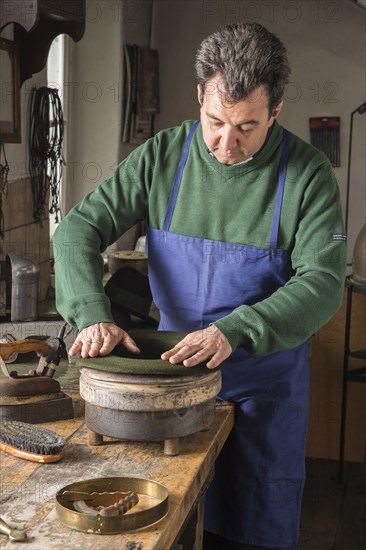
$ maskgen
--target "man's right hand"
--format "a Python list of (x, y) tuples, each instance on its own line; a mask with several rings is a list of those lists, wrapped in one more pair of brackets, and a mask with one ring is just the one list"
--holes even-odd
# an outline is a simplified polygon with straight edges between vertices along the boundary
[(94, 324), (83, 329), (78, 335), (75, 341), (69, 351), (69, 355), (72, 357), (76, 355), (80, 352), (83, 358), (101, 356), (109, 354), (117, 344), (121, 344), (125, 346), (127, 350), (133, 353), (140, 353), (140, 350), (132, 338), (124, 331), (116, 325), (112, 323), (103, 322)]

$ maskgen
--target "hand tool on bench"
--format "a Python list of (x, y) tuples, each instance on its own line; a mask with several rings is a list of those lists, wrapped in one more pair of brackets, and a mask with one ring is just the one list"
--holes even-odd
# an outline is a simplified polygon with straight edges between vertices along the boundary
[(26, 540), (27, 540), (27, 535), (25, 531), (11, 528), (1, 517), (0, 520), (0, 534), (3, 534), (8, 536), (10, 541), (13, 542), (22, 542)]
[[(16, 420), (35, 424), (45, 422), (73, 418), (72, 399), (62, 392), (59, 382), (53, 378), (57, 367), (66, 351), (66, 347), (63, 338), (66, 326), (64, 324), (56, 338), (44, 340), (33, 338), (4, 343), (0, 343), (0, 366), (4, 376), (0, 378), (0, 412), (2, 420)], [(15, 369), (10, 371), (5, 361), (15, 353), (21, 354), (35, 352), (39, 359), (36, 368), (32, 368), (27, 374), (21, 374)]]

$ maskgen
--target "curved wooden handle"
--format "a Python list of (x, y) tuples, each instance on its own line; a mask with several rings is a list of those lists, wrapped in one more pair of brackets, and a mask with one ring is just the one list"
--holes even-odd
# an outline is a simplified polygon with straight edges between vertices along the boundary
[(17, 340), (13, 342), (9, 342), (0, 344), (0, 355), (5, 361), (14, 353), (27, 353), (31, 351), (35, 351), (42, 356), (47, 356), (51, 352), (52, 348), (47, 344), (43, 341), (39, 340), (23, 339), (25, 340)]
[(0, 451), (3, 451), (13, 456), (34, 462), (43, 463), (51, 463), (56, 462), (61, 460), (63, 456), (63, 452), (62, 451), (56, 454), (48, 455), (44, 455), (35, 453), (28, 451), (22, 450), (5, 443), (5, 442), (0, 441)]

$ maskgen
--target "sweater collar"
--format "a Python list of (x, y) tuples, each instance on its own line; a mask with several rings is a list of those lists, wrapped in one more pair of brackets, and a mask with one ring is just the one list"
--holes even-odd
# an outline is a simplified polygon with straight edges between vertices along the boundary
[(241, 169), (250, 170), (258, 167), (267, 161), (282, 142), (282, 133), (283, 129), (281, 125), (275, 120), (273, 124), (268, 130), (266, 138), (260, 149), (249, 159), (243, 162), (231, 165), (226, 165), (219, 162), (208, 150), (204, 142), (201, 124), (197, 128), (200, 145), (205, 151), (205, 157), (215, 170), (221, 170), (235, 173)]

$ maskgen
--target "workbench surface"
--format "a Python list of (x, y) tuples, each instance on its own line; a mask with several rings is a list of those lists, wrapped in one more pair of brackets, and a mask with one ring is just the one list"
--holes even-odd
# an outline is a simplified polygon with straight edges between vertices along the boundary
[[(60, 462), (52, 464), (39, 464), (0, 453), (1, 481), (1, 517), (14, 528), (27, 530), (28, 540), (24, 543), (11, 543), (6, 536), (0, 535), (0, 547), (12, 549), (57, 550), (75, 549), (142, 550), (169, 550), (182, 531), (192, 511), (200, 500), (209, 483), (216, 459), (233, 426), (233, 405), (226, 403), (217, 403), (213, 424), (209, 430), (180, 438), (180, 453), (177, 457), (163, 454), (163, 442), (128, 442), (105, 438), (104, 445), (96, 447), (88, 446), (87, 429), (83, 418), (42, 424), (67, 439), (64, 456)], [(169, 511), (161, 520), (150, 526), (116, 535), (103, 535), (89, 534), (70, 529), (59, 521), (55, 507), (55, 493), (64, 486), (77, 481), (95, 478), (119, 476), (146, 478), (163, 484), (169, 492)]]

